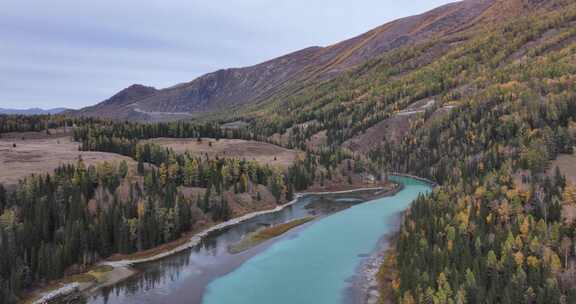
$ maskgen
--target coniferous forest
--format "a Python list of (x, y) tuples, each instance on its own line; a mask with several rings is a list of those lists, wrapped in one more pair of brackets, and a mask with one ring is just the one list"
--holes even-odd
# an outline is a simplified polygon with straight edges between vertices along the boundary
[[(274, 197), (274, 204), (284, 204), (313, 185), (322, 184), (340, 171), (374, 175), (379, 181), (388, 173), (406, 173), (432, 180), (439, 185), (428, 195), (419, 197), (405, 213), (382, 273), (387, 273), (381, 284), (383, 303), (559, 303), (576, 303), (576, 220), (569, 215), (576, 207), (576, 185), (565, 175), (574, 174), (552, 164), (558, 157), (574, 155), (576, 143), (576, 5), (573, 1), (547, 0), (553, 9), (537, 11), (452, 35), (393, 50), (327, 81), (306, 83), (234, 112), (194, 121), (142, 123), (64, 116), (0, 116), (0, 133), (46, 131), (57, 128), (69, 128), (80, 151), (108, 152), (128, 157), (132, 162), (87, 164), (81, 159), (61, 166), (52, 173), (28, 176), (11, 190), (0, 185), (0, 303), (16, 303), (31, 288), (90, 268), (97, 262), (117, 254), (131, 254), (169, 243), (193, 232), (201, 223), (220, 223), (235, 216), (225, 193), (250, 193), (256, 196), (255, 188), (262, 186)], [(251, 160), (176, 151), (146, 140), (157, 138), (211, 140), (238, 139), (271, 143), (300, 152), (299, 157), (284, 170)], [(388, 132), (394, 125), (379, 129), (383, 123), (398, 118), (410, 105), (431, 100), (431, 106), (410, 115), (407, 127)], [(357, 149), (349, 143), (375, 130), (378, 138)], [(190, 197), (182, 194), (181, 188), (204, 188), (203, 193)], [(222, 126), (241, 120), (246, 125), (237, 129)]]
[[(41, 125), (52, 126), (55, 121), (63, 121), (74, 126), (74, 137), (79, 143), (80, 150), (110, 152), (128, 156), (134, 160), (135, 166), (131, 166), (125, 161), (118, 164), (106, 163), (86, 166), (81, 158), (74, 164), (64, 165), (56, 169), (54, 173), (33, 175), (21, 181), (14, 190), (8, 191), (0, 184), (0, 229), (1, 233), (0, 268), (3, 303), (12, 303), (34, 284), (62, 278), (66, 274), (89, 269), (94, 263), (114, 254), (128, 254), (152, 248), (178, 239), (195, 227), (196, 221), (207, 219), (216, 223), (228, 220), (233, 216), (224, 192), (245, 193), (258, 185), (266, 187), (278, 205), (293, 200), (295, 191), (304, 190), (314, 182), (319, 166), (334, 166), (346, 159), (347, 155), (331, 154), (331, 157), (308, 153), (284, 171), (257, 162), (234, 158), (212, 157), (208, 155), (180, 154), (156, 144), (140, 142), (141, 139), (160, 137), (194, 138), (211, 137), (217, 140), (221, 137), (245, 137), (240, 133), (229, 134), (212, 125), (196, 125), (185, 123), (141, 125), (108, 122), (89, 119), (69, 120), (58, 117), (37, 118)], [(207, 189), (202, 195), (186, 198), (177, 190), (181, 187), (193, 187)], [(23, 124), (17, 130), (36, 131), (28, 127), (29, 117), (5, 117), (12, 125)]]

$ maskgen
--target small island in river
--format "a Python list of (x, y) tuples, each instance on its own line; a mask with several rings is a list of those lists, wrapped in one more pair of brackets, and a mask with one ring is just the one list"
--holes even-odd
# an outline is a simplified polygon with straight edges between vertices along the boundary
[(236, 254), (245, 251), (258, 245), (268, 240), (276, 237), (281, 235), (290, 230), (297, 227), (309, 222), (315, 219), (315, 217), (305, 217), (280, 224), (268, 227), (263, 227), (254, 232), (247, 235), (239, 242), (230, 246), (228, 250), (231, 254)]

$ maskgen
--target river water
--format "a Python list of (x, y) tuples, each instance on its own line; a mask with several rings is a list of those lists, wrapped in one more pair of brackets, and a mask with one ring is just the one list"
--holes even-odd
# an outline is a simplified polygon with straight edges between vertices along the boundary
[[(251, 304), (269, 303), (282, 304), (332, 304), (349, 302), (349, 291), (358, 267), (367, 256), (374, 251), (382, 236), (397, 229), (399, 215), (419, 195), (432, 190), (428, 184), (408, 178), (392, 177), (404, 185), (404, 189), (395, 195), (358, 204), (358, 198), (351, 194), (328, 197), (306, 197), (277, 213), (262, 215), (210, 235), (198, 247), (156, 262), (137, 266), (140, 273), (114, 287), (103, 289), (85, 299), (89, 303), (122, 303)], [(281, 223), (311, 215), (319, 216), (315, 220), (239, 254), (229, 254), (228, 247), (262, 226)]]

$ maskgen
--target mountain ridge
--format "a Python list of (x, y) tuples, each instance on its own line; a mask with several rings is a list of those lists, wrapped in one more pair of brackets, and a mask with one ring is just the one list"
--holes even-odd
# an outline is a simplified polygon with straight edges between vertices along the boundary
[[(464, 28), (495, 4), (499, 0), (466, 0), (445, 5), (421, 14), (395, 20), (352, 38), (324, 47), (313, 46), (248, 67), (223, 69), (206, 74), (191, 81), (152, 92), (148, 95), (126, 94), (126, 100), (111, 105), (109, 99), (97, 105), (72, 113), (77, 116), (96, 116), (106, 118), (151, 121), (172, 120), (202, 116), (207, 114), (236, 108), (265, 101), (283, 91), (296, 88), (300, 85), (325, 81), (392, 50), (414, 43), (421, 43), (438, 35), (442, 36)], [(130, 87), (120, 92), (127, 90), (131, 91)]]

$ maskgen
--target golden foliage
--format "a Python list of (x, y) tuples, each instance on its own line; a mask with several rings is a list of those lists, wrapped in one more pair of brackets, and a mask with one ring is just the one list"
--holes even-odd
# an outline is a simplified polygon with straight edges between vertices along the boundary
[(520, 251), (518, 251), (518, 252), (514, 254), (514, 260), (517, 266), (523, 266), (524, 260), (524, 256), (522, 252)]
[(481, 186), (477, 188), (475, 192), (475, 197), (479, 199), (483, 197), (486, 191), (487, 190), (483, 187)]
[(528, 234), (530, 230), (530, 222), (528, 217), (525, 217), (521, 225), (520, 226), (520, 231), (523, 237), (526, 238), (528, 237)]
[(573, 183), (568, 182), (565, 188), (563, 195), (563, 202), (568, 205), (576, 205), (576, 185), (572, 184)]
[(532, 267), (533, 268), (538, 268), (540, 264), (540, 262), (538, 258), (534, 256), (529, 256), (526, 260), (528, 266)]
[(7, 227), (13, 225), (15, 222), (15, 212), (12, 210), (6, 210), (0, 217), (0, 227), (2, 226)]
[(145, 204), (143, 201), (139, 201), (137, 205), (137, 213), (139, 218), (142, 218), (144, 215), (146, 209)]

